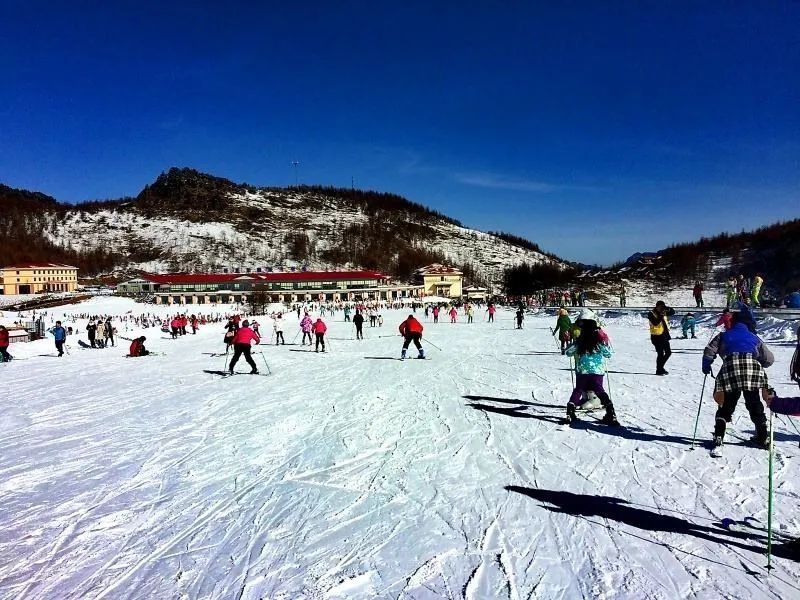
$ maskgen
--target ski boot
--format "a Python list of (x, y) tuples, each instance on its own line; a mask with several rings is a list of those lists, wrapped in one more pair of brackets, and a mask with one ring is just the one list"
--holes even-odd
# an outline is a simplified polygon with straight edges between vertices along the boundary
[(751, 444), (757, 447), (762, 449), (769, 450), (770, 448), (770, 442), (768, 437), (763, 437), (759, 435), (753, 435), (750, 440)]
[(613, 404), (610, 400), (605, 403), (606, 412), (604, 416), (600, 421), (603, 424), (611, 426), (618, 426), (620, 425), (617, 419), (614, 408)]
[(425, 356), (424, 349), (420, 349), (419, 352), (418, 359), (425, 359)]
[(566, 408), (566, 424), (570, 424), (574, 423), (577, 419), (576, 412), (576, 405), (572, 402), (568, 402)]
[(252, 369), (250, 372), (251, 375), (255, 375), (259, 374), (259, 373), (258, 369)]
[(404, 347), (401, 352), (401, 360), (405, 360), (406, 358), (407, 351)]

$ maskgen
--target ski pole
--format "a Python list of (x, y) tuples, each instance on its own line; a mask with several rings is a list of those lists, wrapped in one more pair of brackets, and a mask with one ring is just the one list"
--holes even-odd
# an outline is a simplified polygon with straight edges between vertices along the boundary
[(227, 370), (228, 360), (228, 355), (230, 346), (226, 346), (225, 359), (225, 365), (223, 370), (225, 371)]
[(690, 449), (693, 450), (695, 445), (697, 431), (702, 404), (703, 401), (704, 391), (708, 376), (707, 373), (704, 377), (702, 386), (701, 391), (700, 401), (698, 407), (691, 446)]
[(269, 374), (272, 375), (271, 370), (267, 362), (263, 352), (259, 353), (261, 354), (263, 360)]
[(292, 344), (294, 344), (297, 338), (301, 331), (302, 330), (298, 330), (296, 334), (292, 340)]
[(608, 392), (609, 396), (613, 396), (612, 388), (611, 384), (610, 373), (608, 370), (608, 365), (606, 361), (606, 377), (608, 385)]
[(767, 557), (768, 561), (767, 566), (768, 571), (772, 568), (771, 563), (772, 533), (773, 499), (773, 458), (774, 454), (773, 445), (773, 412), (770, 410), (769, 435), (769, 463), (768, 472), (769, 476), (768, 493), (768, 517)]
[(575, 383), (573, 370), (574, 366), (574, 357), (569, 357), (570, 363), (570, 369), (571, 381), (573, 389), (575, 388)]
[[(799, 436), (800, 434), (800, 432), (794, 422), (790, 417), (788, 420)], [(781, 420), (783, 421), (783, 419), (781, 416)]]
[(426, 339), (426, 343), (429, 344), (440, 351), (442, 351), (442, 349), (438, 346), (432, 342), (431, 343), (430, 339)]

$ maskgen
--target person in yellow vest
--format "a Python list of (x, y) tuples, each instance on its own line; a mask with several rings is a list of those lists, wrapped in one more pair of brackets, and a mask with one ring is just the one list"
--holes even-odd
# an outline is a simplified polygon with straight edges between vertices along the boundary
[(667, 307), (663, 301), (658, 301), (653, 309), (649, 312), (648, 317), (650, 328), (651, 341), (657, 353), (656, 370), (656, 375), (666, 375), (669, 373), (664, 368), (671, 355), (670, 340), (671, 338), (669, 328), (668, 317), (675, 314), (674, 309)]
[(763, 281), (763, 279), (758, 272), (754, 278), (752, 287), (751, 292), (751, 301), (752, 305), (758, 307), (759, 305), (759, 298)]

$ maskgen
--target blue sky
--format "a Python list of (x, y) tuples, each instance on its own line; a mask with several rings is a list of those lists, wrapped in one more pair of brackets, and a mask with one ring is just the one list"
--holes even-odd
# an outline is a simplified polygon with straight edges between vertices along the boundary
[(632, 253), (723, 231), (739, 231), (800, 215), (800, 2), (374, 2), (49, 2), (0, 0), (0, 90), (0, 183), (46, 192), (65, 202), (133, 195), (170, 166), (186, 166), (257, 185), (292, 185), (295, 159), (300, 182), (377, 189), (401, 194), (481, 229), (502, 229), (528, 238), (568, 259), (609, 264)]

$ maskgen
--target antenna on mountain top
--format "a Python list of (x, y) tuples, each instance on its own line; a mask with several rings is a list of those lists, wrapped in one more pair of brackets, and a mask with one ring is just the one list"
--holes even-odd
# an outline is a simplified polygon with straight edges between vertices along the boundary
[(295, 174), (295, 187), (299, 186), (298, 185), (298, 167), (300, 163), (300, 161), (295, 160), (291, 162), (291, 163), (294, 168)]

